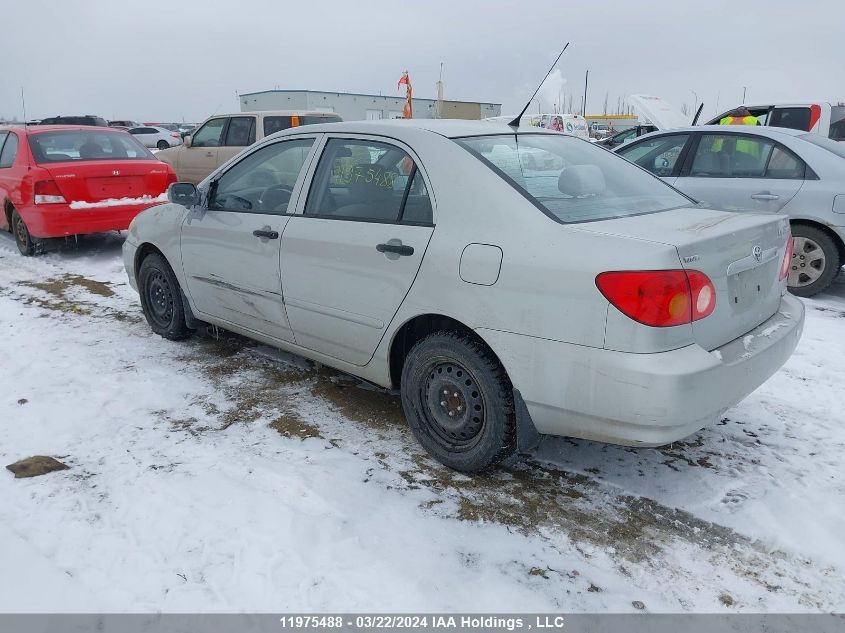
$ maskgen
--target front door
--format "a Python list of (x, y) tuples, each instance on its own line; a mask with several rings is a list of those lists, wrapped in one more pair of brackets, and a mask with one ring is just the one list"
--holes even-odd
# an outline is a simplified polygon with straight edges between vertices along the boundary
[(326, 144), (314, 175), (303, 214), (291, 217), (283, 235), (281, 262), (287, 312), (298, 345), (359, 366), (367, 364), (415, 279), (433, 231), (433, 212), (425, 180), (407, 151), (395, 144), (378, 141), (331, 138)]
[(720, 209), (746, 211), (778, 212), (795, 196), (803, 183), (805, 166), (801, 160), (786, 148), (766, 137), (749, 134), (702, 134), (680, 177), (674, 183), (680, 190), (698, 200)]
[(211, 183), (206, 208), (191, 209), (182, 225), (181, 248), (184, 272), (188, 290), (197, 309), (202, 313), (284, 341), (294, 341), (285, 313), (279, 262), (280, 238), (290, 217), (287, 213), (290, 205), (294, 205), (302, 185), (304, 167), (310, 160), (316, 138), (304, 137), (272, 143), (246, 155)]
[(227, 121), (225, 117), (209, 119), (191, 138), (190, 143), (180, 146), (177, 167), (177, 175), (180, 181), (190, 182), (197, 184), (218, 167), (218, 153), (222, 140)]

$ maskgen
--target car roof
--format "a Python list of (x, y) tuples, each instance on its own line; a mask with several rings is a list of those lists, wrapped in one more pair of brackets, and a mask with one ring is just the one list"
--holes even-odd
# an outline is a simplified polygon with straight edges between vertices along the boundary
[(251, 111), (231, 113), (219, 113), (208, 116), (205, 120), (221, 117), (228, 117), (258, 115), (264, 116), (269, 115), (294, 116), (338, 116), (336, 112), (331, 112), (312, 110), (291, 109), (289, 110), (273, 110)]
[(697, 132), (742, 133), (747, 133), (751, 132), (763, 136), (777, 137), (778, 136), (788, 136), (797, 137), (810, 133), (806, 131), (786, 128), (767, 126), (727, 125), (700, 125), (698, 126), (690, 126), (657, 131), (639, 138), (645, 138), (645, 136), (655, 136), (672, 133), (683, 132)]
[[(514, 129), (503, 122), (453, 119), (394, 119), (390, 120), (366, 120), (313, 124), (287, 129), (272, 136), (301, 133), (305, 131), (312, 132), (334, 132), (370, 134), (392, 136), (400, 136), (404, 133), (429, 132), (449, 138), (468, 136), (484, 136), (502, 134), (514, 134)], [(561, 133), (530, 126), (522, 126), (516, 130), (520, 133), (555, 134)]]

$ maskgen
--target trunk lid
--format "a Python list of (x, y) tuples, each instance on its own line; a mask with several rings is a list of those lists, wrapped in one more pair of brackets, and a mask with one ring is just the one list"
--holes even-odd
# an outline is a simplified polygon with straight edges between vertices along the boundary
[(68, 203), (81, 202), (94, 203), (107, 200), (128, 198), (134, 200), (145, 196), (156, 197), (165, 191), (169, 183), (168, 175), (169, 169), (166, 165), (156, 160), (143, 161), (139, 160), (97, 160), (87, 162), (77, 161), (47, 164), (40, 164), (53, 178)]
[(694, 341), (709, 351), (743, 335), (771, 317), (778, 309), (785, 284), (778, 279), (789, 230), (788, 217), (778, 214), (738, 213), (696, 208), (683, 208), (657, 213), (595, 222), (579, 225), (579, 229), (671, 245), (677, 249), (680, 266), (687, 270), (697, 270), (707, 274), (716, 289), (716, 306), (713, 314), (692, 323)]

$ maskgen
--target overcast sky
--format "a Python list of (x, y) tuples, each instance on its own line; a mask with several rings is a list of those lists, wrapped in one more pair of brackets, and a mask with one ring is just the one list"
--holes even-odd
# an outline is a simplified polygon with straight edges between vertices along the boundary
[(571, 1), (485, 2), (427, 0), (420, 2), (345, 0), (296, 1), (110, 0), (3, 0), (0, 6), (0, 118), (22, 116), (21, 86), (25, 93), (28, 119), (61, 114), (90, 114), (147, 121), (199, 121), (213, 113), (239, 111), (238, 93), (278, 88), (397, 94), (396, 81), (407, 68), (417, 96), (432, 98), (442, 61), (446, 98), (503, 103), (503, 114), (519, 110), (566, 41), (572, 42), (559, 65), (560, 75), (544, 91), (543, 110), (550, 110), (559, 93), (574, 93), (576, 108), (581, 99), (585, 69), (591, 69), (587, 113), (602, 113), (606, 93), (613, 110), (619, 97), (634, 93), (655, 94), (679, 106), (704, 100), (706, 114), (739, 104), (746, 85), (748, 103), (772, 101), (845, 100), (845, 57), (842, 0), (741, 2)]

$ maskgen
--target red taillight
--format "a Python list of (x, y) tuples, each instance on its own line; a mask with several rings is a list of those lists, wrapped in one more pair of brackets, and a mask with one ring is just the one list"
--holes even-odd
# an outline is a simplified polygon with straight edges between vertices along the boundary
[(35, 204), (66, 203), (66, 201), (54, 180), (44, 180), (35, 182), (34, 191)]
[(782, 262), (779, 275), (779, 281), (783, 281), (788, 278), (790, 266), (793, 255), (794, 243), (794, 239), (792, 235), (790, 235), (787, 241), (786, 248)]
[(713, 312), (716, 302), (715, 287), (706, 275), (698, 271), (670, 270), (651, 271), (616, 271), (602, 273), (596, 277), (596, 285), (609, 302), (627, 316), (643, 324), (656, 327), (666, 327), (686, 324), (705, 317)]
[(177, 177), (175, 173), (172, 169), (169, 169), (167, 175), (167, 183), (168, 187), (169, 185), (178, 181)]
[(170, 135), (174, 138), (180, 138), (180, 134), (175, 132), (174, 132)]

